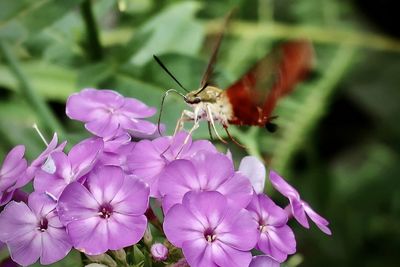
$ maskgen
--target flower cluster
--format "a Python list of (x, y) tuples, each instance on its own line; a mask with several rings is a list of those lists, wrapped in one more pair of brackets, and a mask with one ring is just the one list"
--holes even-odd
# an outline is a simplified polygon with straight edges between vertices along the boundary
[[(73, 248), (85, 254), (90, 261), (103, 264), (121, 262), (126, 266), (139, 264), (126, 255), (136, 246), (148, 260), (176, 266), (278, 266), (296, 251), (296, 241), (293, 231), (288, 225), (288, 219), (293, 218), (309, 229), (309, 217), (325, 234), (331, 234), (326, 220), (319, 215), (300, 197), (299, 193), (274, 171), (269, 172), (269, 178), (274, 188), (290, 200), (286, 208), (279, 207), (264, 192), (266, 170), (261, 161), (251, 156), (243, 158), (237, 171), (230, 156), (219, 152), (211, 142), (205, 140), (193, 141), (190, 135), (182, 131), (173, 136), (157, 136), (157, 126), (144, 119), (154, 115), (156, 110), (133, 98), (127, 98), (111, 90), (86, 89), (70, 96), (67, 102), (66, 113), (72, 119), (82, 121), (92, 136), (73, 146), (69, 151), (65, 151), (66, 142), (59, 144), (56, 133), (43, 152), (30, 165), (24, 157), (25, 146), (17, 146), (8, 153), (0, 167), (0, 244), (6, 243), (11, 259), (20, 265), (27, 266), (39, 260), (44, 265), (56, 262), (64, 258)], [(34, 191), (26, 194), (21, 188), (31, 181)], [(153, 239), (154, 231), (158, 233), (158, 237)]]

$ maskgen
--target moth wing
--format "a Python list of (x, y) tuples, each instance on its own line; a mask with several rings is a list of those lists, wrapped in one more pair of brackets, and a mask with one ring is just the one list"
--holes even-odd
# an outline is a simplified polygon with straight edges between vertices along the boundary
[(280, 98), (292, 91), (297, 83), (303, 79), (312, 67), (313, 53), (312, 45), (306, 41), (290, 41), (282, 44), (254, 65), (250, 70), (231, 86), (227, 88), (226, 92), (232, 106), (234, 115), (229, 123), (243, 125), (255, 125), (264, 126), (271, 118), (272, 112)]

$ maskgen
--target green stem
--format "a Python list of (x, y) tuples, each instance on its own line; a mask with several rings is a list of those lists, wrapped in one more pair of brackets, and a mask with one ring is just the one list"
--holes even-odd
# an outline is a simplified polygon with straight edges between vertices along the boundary
[(98, 30), (97, 26), (92, 9), (91, 0), (85, 0), (81, 5), (81, 13), (86, 27), (87, 37), (87, 44), (88, 44), (86, 48), (87, 52), (90, 56), (90, 58), (94, 61), (99, 61), (103, 58), (103, 53), (99, 38)]
[(19, 83), (21, 92), (26, 100), (37, 113), (46, 129), (52, 132), (58, 132), (62, 136), (65, 134), (61, 125), (56, 118), (41, 96), (36, 92), (21, 69), (19, 63), (17, 59), (11, 50), (10, 46), (3, 40), (0, 44), (0, 48), (9, 67), (11, 71), (15, 76)]
[[(400, 40), (377, 34), (356, 32), (351, 30), (329, 27), (324, 27), (308, 25), (293, 25), (275, 22), (272, 21), (267, 24), (257, 24), (240, 21), (235, 21), (230, 28), (229, 33), (244, 38), (248, 38), (267, 37), (273, 39), (292, 39), (305, 38), (317, 43), (321, 43), (337, 45), (346, 45), (356, 47), (362, 47), (390, 51), (400, 52)], [(208, 34), (213, 34), (220, 31), (219, 22), (215, 21), (206, 22), (206, 26)]]

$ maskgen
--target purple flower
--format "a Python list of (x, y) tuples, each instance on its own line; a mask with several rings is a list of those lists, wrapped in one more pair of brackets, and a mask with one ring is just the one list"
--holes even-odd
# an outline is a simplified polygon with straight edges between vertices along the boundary
[(67, 228), (70, 237), (75, 248), (89, 255), (97, 255), (105, 252), (110, 249), (117, 250), (137, 243), (143, 236), (146, 229), (147, 220), (144, 214), (148, 206), (149, 198), (149, 187), (139, 180), (126, 177), (121, 168), (113, 166), (104, 166), (95, 169), (91, 172), (86, 182), (87, 187), (77, 182), (74, 182), (68, 185), (60, 196), (57, 209), (60, 215), (60, 219)]
[(269, 198), (265, 194), (260, 194), (254, 196), (251, 202), (247, 208), (250, 212), (258, 225), (259, 237), (257, 245), (257, 249), (258, 249), (270, 256), (278, 262), (282, 262), (286, 260), (288, 254), (293, 254), (296, 250), (296, 240), (293, 231), (286, 224), (288, 220), (286, 212), (278, 206)]
[[(190, 136), (185, 132), (180, 132), (174, 137), (161, 137), (151, 141), (147, 140), (143, 140), (137, 143), (134, 149), (127, 160), (131, 174), (136, 175), (150, 186), (151, 197), (161, 197), (158, 188), (158, 180), (164, 169), (169, 163), (177, 159), (188, 159), (194, 156), (199, 151), (204, 150), (212, 152), (217, 152), (211, 142), (203, 140), (193, 142)], [(184, 141), (188, 136), (188, 140), (187, 144), (183, 145)]]
[(5, 158), (3, 163), (0, 169), (0, 206), (5, 204), (9, 202), (12, 198), (14, 191), (18, 188), (24, 185), (20, 180), (26, 180), (26, 176), (27, 162), (24, 158), (25, 147), (21, 145), (15, 147), (9, 152)]
[(91, 138), (83, 141), (74, 146), (67, 155), (62, 152), (55, 152), (50, 155), (47, 162), (43, 165), (41, 170), (38, 171), (34, 180), (34, 187), (37, 192), (45, 192), (52, 195), (56, 200), (67, 185), (75, 181), (84, 182), (84, 177), (93, 167), (97, 159), (103, 148), (103, 141), (99, 138)]
[(204, 266), (239, 267), (248, 266), (252, 258), (250, 250), (255, 246), (258, 236), (257, 229), (257, 225), (247, 210), (238, 208), (234, 203), (229, 203), (226, 197), (219, 193), (215, 192), (190, 192), (185, 195), (182, 204), (177, 204), (173, 206), (167, 214), (164, 221), (164, 229), (166, 236), (171, 243), (177, 247), (182, 248), (185, 257), (190, 266), (194, 267), (199, 266)]
[(121, 134), (122, 132), (127, 131), (134, 135), (136, 133), (150, 135), (154, 133), (157, 127), (152, 123), (141, 119), (153, 116), (157, 110), (148, 106), (136, 99), (132, 98), (126, 98), (114, 91), (108, 90), (85, 89), (80, 92), (73, 94), (67, 99), (66, 112), (67, 116), (73, 119), (85, 122), (85, 126), (88, 131), (98, 136), (109, 139)]
[(104, 165), (118, 166), (120, 167), (129, 175), (130, 171), (128, 164), (128, 158), (134, 149), (136, 144), (136, 143), (132, 142), (128, 142), (123, 144), (115, 145), (115, 147), (112, 147), (109, 142), (105, 142), (105, 146), (103, 152), (99, 157), (98, 163)]
[(271, 258), (271, 257), (263, 255), (259, 255), (261, 256), (254, 256), (252, 260), (249, 267), (279, 267), (280, 265), (280, 263)]
[(299, 193), (281, 177), (275, 172), (271, 170), (269, 178), (272, 184), (275, 189), (288, 198), (290, 203), (291, 213), (298, 222), (304, 227), (308, 229), (309, 228), (309, 224), (307, 216), (315, 223), (320, 230), (329, 235), (331, 235), (331, 231), (328, 227), (329, 222), (313, 210), (310, 205), (301, 199)]
[(153, 258), (157, 261), (163, 261), (167, 259), (168, 255), (168, 250), (166, 246), (160, 243), (156, 243), (152, 245), (150, 251)]
[(58, 144), (58, 138), (57, 133), (54, 133), (53, 137), (51, 141), (46, 148), (30, 165), (27, 170), (28, 175), (27, 175), (31, 180), (36, 174), (36, 173), (46, 161), (51, 153), (56, 152), (62, 152), (65, 147), (67, 143), (66, 141), (65, 141), (59, 145)]
[(45, 195), (34, 192), (29, 196), (28, 205), (22, 202), (15, 202), (13, 201), (8, 204), (0, 215), (0, 240), (6, 243), (10, 251), (12, 259), (19, 264), (25, 266), (32, 264), (40, 258), (40, 264), (50, 264), (60, 260), (66, 256), (72, 247), (68, 236), (55, 211), (56, 203)]
[(183, 159), (174, 161), (167, 166), (160, 176), (159, 183), (159, 189), (163, 198), (162, 200), (164, 213), (167, 213), (170, 208), (175, 204), (180, 203), (185, 194), (190, 191), (217, 191), (226, 196), (229, 202), (234, 202), (238, 208), (245, 208), (251, 200), (253, 193), (253, 189), (247, 177), (238, 172), (234, 171), (233, 163), (226, 155), (219, 153), (214, 153), (203, 151), (196, 154), (192, 159), (188, 160)]
[(246, 156), (241, 160), (239, 168), (239, 171), (247, 177), (248, 177), (254, 189), (254, 190), (257, 194), (262, 193), (263, 193), (265, 184), (266, 171), (264, 166), (262, 162), (257, 158), (253, 156)]

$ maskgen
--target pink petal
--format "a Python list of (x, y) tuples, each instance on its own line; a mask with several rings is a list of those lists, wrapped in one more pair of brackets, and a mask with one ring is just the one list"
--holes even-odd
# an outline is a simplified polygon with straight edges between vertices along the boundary
[(117, 250), (135, 244), (140, 241), (143, 236), (147, 226), (147, 218), (143, 215), (135, 216), (120, 214), (114, 212), (110, 218), (107, 222), (108, 226), (107, 225), (109, 239), (108, 242), (108, 248), (113, 250)]
[(305, 213), (304, 208), (302, 204), (302, 202), (297, 199), (288, 198), (290, 202), (292, 214), (297, 221), (304, 227), (308, 229), (309, 227), (309, 223)]
[(144, 214), (148, 207), (149, 203), (149, 188), (146, 184), (141, 181), (137, 179), (125, 178), (122, 186), (115, 196), (111, 202), (115, 212), (130, 215), (140, 215)]
[(218, 265), (214, 263), (213, 258), (213, 253), (211, 247), (207, 241), (203, 238), (199, 238), (195, 240), (188, 241), (183, 243), (182, 247), (183, 253), (186, 259), (190, 266), (197, 266), (218, 267)]
[(0, 240), (3, 242), (7, 242), (11, 240), (21, 238), (25, 235), (28, 235), (28, 233), (36, 231), (37, 218), (25, 203), (19, 202), (11, 201), (4, 209), (0, 214)]
[(320, 230), (329, 235), (333, 234), (332, 233), (331, 230), (326, 226), (329, 225), (329, 222), (324, 218), (315, 212), (307, 203), (303, 202), (304, 209), (306, 213), (309, 217), (317, 226)]
[(163, 228), (167, 238), (174, 245), (178, 247), (182, 247), (184, 241), (191, 240), (199, 238), (205, 240), (203, 233), (204, 229), (204, 225), (194, 217), (191, 213), (187, 208), (180, 204), (172, 207), (166, 215), (165, 220), (164, 218)]
[(237, 250), (231, 247), (230, 246), (220, 242), (218, 242), (218, 243), (212, 246), (213, 250), (212, 256), (215, 263), (219, 266), (240, 267), (247, 266), (251, 263), (252, 257), (250, 251), (243, 251)]
[(65, 225), (75, 221), (79, 221), (85, 219), (93, 217), (98, 217), (98, 211), (100, 204), (96, 201), (88, 190), (84, 186), (77, 182), (73, 182), (67, 186), (61, 195), (58, 202), (57, 210), (59, 214), (61, 220)]
[(57, 228), (49, 227), (46, 232), (42, 233), (42, 242), (43, 246), (40, 261), (40, 263), (46, 265), (51, 264), (60, 260), (64, 258), (68, 254), (72, 247), (71, 243), (69, 242), (69, 238), (66, 232), (65, 228)]
[(271, 170), (270, 173), (269, 178), (274, 188), (280, 192), (283, 195), (289, 198), (289, 197), (297, 199), (300, 199), (300, 196), (296, 189), (295, 189), (290, 185), (277, 173)]
[(280, 265), (281, 264), (268, 256), (262, 255), (258, 256), (253, 257), (252, 261), (249, 266), (250, 267), (279, 267)]
[(75, 248), (89, 255), (98, 255), (107, 251), (108, 250), (109, 234), (107, 220), (103, 219), (98, 216), (89, 218), (77, 221), (73, 221), (67, 225), (68, 233)]
[(85, 89), (80, 92), (73, 94), (68, 98), (66, 106), (66, 112), (67, 116), (73, 119), (84, 121), (90, 121), (96, 118), (97, 115), (93, 113), (94, 110), (99, 109), (106, 109), (107, 107), (116, 108), (120, 108), (124, 103), (124, 98), (119, 94), (115, 92), (110, 90), (105, 90)]
[(103, 140), (100, 138), (89, 138), (79, 143), (73, 147), (68, 154), (68, 158), (71, 165), (74, 173), (76, 177), (80, 177), (84, 175), (89, 171), (90, 171), (93, 166), (99, 155), (102, 151), (104, 144)]
[(118, 133), (119, 127), (119, 123), (116, 117), (111, 114), (105, 114), (101, 116), (99, 116), (93, 120), (90, 121), (85, 124), (85, 128), (90, 132), (98, 136), (108, 139), (113, 137)]
[(217, 188), (216, 190), (226, 196), (230, 202), (234, 203), (238, 208), (244, 208), (248, 205), (252, 198), (253, 193), (253, 189), (251, 184), (247, 178), (239, 173), (237, 173), (234, 175), (224, 183)]
[[(0, 171), (0, 178), (7, 176), (14, 176), (24, 170), (22, 168), (24, 164), (21, 165), (21, 161), (23, 161), (24, 151), (25, 153), (25, 148), (23, 145), (19, 145), (15, 147), (7, 154), (7, 155), (4, 160), (1, 168)], [(25, 169), (26, 167), (26, 160), (24, 160), (25, 162)]]
[(10, 251), (11, 257), (14, 261), (21, 265), (26, 266), (30, 265), (36, 262), (40, 256), (42, 252), (42, 242), (40, 234), (36, 231), (31, 231), (27, 233), (18, 237), (7, 242), (8, 247)]
[(256, 193), (262, 193), (264, 190), (265, 183), (266, 171), (264, 164), (257, 158), (253, 156), (247, 156), (242, 159), (240, 163), (239, 170), (239, 171), (247, 177), (250, 181)]
[(93, 195), (94, 199), (96, 199), (98, 203), (102, 204), (105, 203), (110, 203), (116, 195), (121, 188), (124, 182), (125, 176), (121, 168), (114, 166), (102, 166), (97, 168), (91, 172), (87, 181), (87, 185), (89, 190)]
[(225, 244), (237, 249), (242, 250), (250, 250), (255, 247), (256, 243), (257, 243), (259, 234), (257, 229), (258, 225), (256, 221), (252, 217), (248, 211), (243, 209), (238, 213), (236, 208), (230, 207), (230, 209), (226, 211), (225, 218), (224, 216), (223, 220), (216, 229), (218, 239)]
[[(232, 162), (224, 155), (220, 153), (213, 153), (204, 151), (200, 151), (193, 159), (193, 163), (196, 167), (200, 183), (201, 189), (206, 190), (214, 190), (234, 175), (234, 167)], [(247, 181), (250, 186), (251, 187), (250, 183)]]
[(28, 206), (29, 206), (35, 215), (39, 216), (44, 217), (56, 208), (57, 203), (48, 196), (43, 193), (34, 192), (29, 195), (28, 202)]
[(125, 98), (125, 100), (124, 104), (121, 109), (127, 116), (134, 118), (145, 118), (153, 116), (156, 112), (156, 108), (147, 106), (147, 105), (140, 101), (136, 99), (132, 98)]

